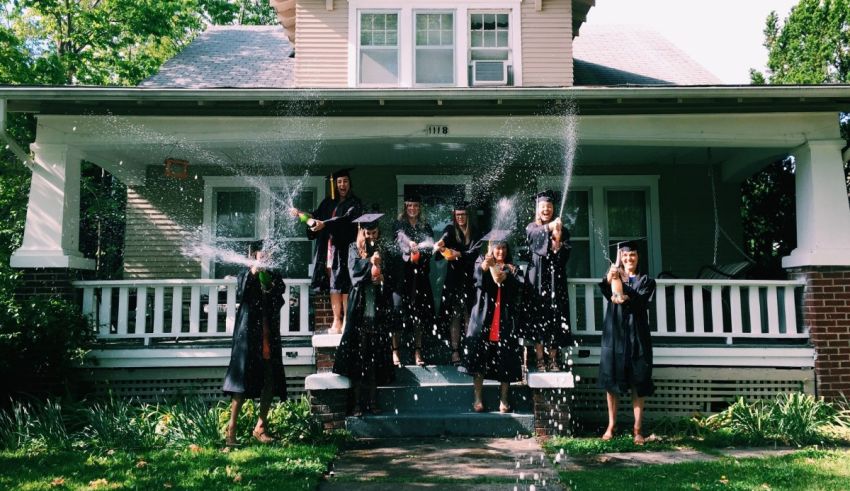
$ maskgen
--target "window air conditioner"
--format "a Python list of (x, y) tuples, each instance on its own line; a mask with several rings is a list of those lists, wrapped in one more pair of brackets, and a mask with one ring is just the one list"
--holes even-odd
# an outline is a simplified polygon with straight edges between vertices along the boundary
[(507, 85), (508, 79), (508, 61), (504, 60), (474, 60), (472, 63), (472, 86), (492, 86)]

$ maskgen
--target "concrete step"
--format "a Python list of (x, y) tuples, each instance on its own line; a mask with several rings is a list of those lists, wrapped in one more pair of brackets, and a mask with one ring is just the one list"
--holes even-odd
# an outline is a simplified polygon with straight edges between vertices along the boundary
[[(473, 388), (471, 383), (460, 385), (401, 387), (390, 386), (378, 388), (378, 401), (382, 409), (388, 413), (406, 414), (410, 413), (441, 414), (451, 414), (462, 413), (470, 411), (473, 401)], [(515, 411), (526, 412), (532, 412), (533, 407), (530, 389), (525, 386), (513, 385), (510, 389), (510, 402)], [(499, 385), (488, 384), (484, 386), (483, 395), (485, 407), (497, 410), (499, 406)]]
[(346, 417), (346, 428), (353, 436), (361, 438), (424, 437), (447, 436), (512, 437), (519, 435), (530, 435), (533, 431), (534, 419), (532, 413), (511, 413), (503, 414), (496, 412), (477, 413), (470, 412), (425, 414), (421, 413), (401, 414), (387, 413), (379, 415), (365, 415), (361, 417)]

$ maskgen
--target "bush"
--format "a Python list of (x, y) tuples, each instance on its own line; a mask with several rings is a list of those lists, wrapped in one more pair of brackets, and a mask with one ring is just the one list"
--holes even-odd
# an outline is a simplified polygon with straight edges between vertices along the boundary
[(288, 400), (273, 407), (269, 414), (269, 428), (271, 432), (285, 442), (290, 443), (302, 443), (319, 439), (323, 436), (323, 429), (321, 423), (310, 411), (310, 405), (307, 397), (303, 396), (297, 400)]
[(44, 403), (31, 404), (21, 403), (14, 403), (10, 409), (0, 415), (0, 441), (4, 448), (11, 450), (68, 449), (72, 443), (71, 434), (67, 429), (66, 418), (60, 403), (49, 400)]
[(212, 406), (197, 398), (188, 398), (173, 406), (163, 413), (161, 429), (167, 429), (168, 440), (173, 443), (186, 444), (195, 444), (201, 446), (214, 446), (221, 443), (224, 435), (220, 423), (220, 416), (223, 411), (229, 415), (229, 407), (226, 403), (222, 402)]
[(84, 445), (101, 448), (152, 448), (163, 444), (165, 440), (157, 431), (160, 415), (159, 407), (146, 404), (134, 405), (132, 401), (128, 402), (111, 398), (103, 402), (96, 402), (90, 405), (82, 406), (79, 410), (82, 416), (84, 427), (80, 436)]

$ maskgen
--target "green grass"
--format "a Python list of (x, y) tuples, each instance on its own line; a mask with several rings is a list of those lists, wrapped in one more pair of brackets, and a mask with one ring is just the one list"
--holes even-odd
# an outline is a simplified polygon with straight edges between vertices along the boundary
[(664, 440), (647, 442), (644, 446), (635, 445), (631, 436), (619, 436), (605, 442), (598, 437), (585, 438), (555, 437), (548, 440), (543, 444), (545, 450), (551, 454), (558, 453), (561, 449), (570, 456), (577, 456), (596, 455), (606, 453), (625, 452), (665, 451), (680, 448), (684, 445)]
[(337, 451), (336, 445), (327, 445), (251, 446), (227, 452), (221, 450), (193, 446), (182, 449), (155, 450), (134, 452), (130, 451), (78, 452), (71, 451), (30, 453), (18, 452), (0, 452), (0, 489), (34, 490), (77, 489), (200, 489), (208, 491), (238, 488), (261, 490), (313, 490)]
[(645, 490), (773, 490), (831, 490), (842, 491), (850, 489), (850, 451), (804, 450), (793, 454), (779, 457), (741, 459), (725, 458), (711, 462), (699, 462), (664, 465), (651, 465), (635, 468), (602, 468), (577, 472), (560, 472), (561, 482), (569, 489), (576, 491), (622, 489)]

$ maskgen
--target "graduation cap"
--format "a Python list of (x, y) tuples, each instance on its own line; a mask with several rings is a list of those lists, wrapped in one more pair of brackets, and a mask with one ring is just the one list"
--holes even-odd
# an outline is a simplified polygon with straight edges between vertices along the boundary
[(462, 199), (458, 199), (454, 201), (453, 206), (453, 211), (464, 211), (468, 210), (470, 206), (470, 202), (466, 200)]
[(545, 201), (548, 202), (555, 202), (555, 193), (550, 190), (545, 190), (540, 192), (535, 195), (535, 202)]
[(253, 256), (253, 254), (259, 251), (263, 251), (264, 249), (264, 241), (262, 240), (255, 240), (257, 241), (253, 241), (248, 244), (249, 254)]
[(342, 177), (348, 177), (350, 180), (350, 171), (354, 170), (354, 168), (342, 168), (333, 172), (327, 176), (330, 182), (330, 189), (331, 199), (335, 199), (335, 193), (336, 179)]
[(362, 215), (356, 219), (353, 220), (352, 223), (357, 223), (361, 227), (365, 229), (370, 230), (377, 228), (378, 226), (379, 219), (385, 215), (382, 213), (368, 213)]
[(410, 191), (412, 192), (407, 192), (405, 193), (403, 198), (404, 202), (412, 202), (421, 203), (422, 201), (422, 197), (420, 193), (414, 192)]
[(639, 238), (631, 239), (623, 241), (616, 242), (609, 245), (609, 249), (614, 248), (616, 257), (615, 264), (619, 264), (619, 252), (621, 251), (628, 252), (633, 251), (638, 252), (638, 242), (646, 240), (646, 237), (641, 237)]

